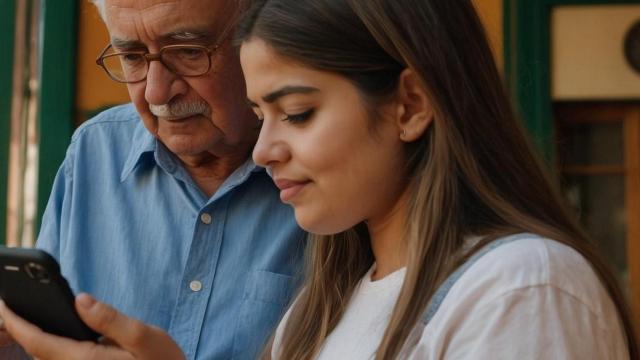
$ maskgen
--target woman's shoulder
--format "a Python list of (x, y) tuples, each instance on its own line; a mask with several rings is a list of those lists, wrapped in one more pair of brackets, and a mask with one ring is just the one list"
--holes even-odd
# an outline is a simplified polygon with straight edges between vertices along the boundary
[(598, 305), (599, 301), (593, 302), (603, 296), (608, 297), (602, 284), (591, 265), (583, 255), (573, 248), (560, 242), (533, 234), (519, 234), (496, 240), (494, 244), (499, 244), (478, 258), (460, 277), (451, 290), (451, 294), (459, 298), (472, 295), (477, 299), (488, 301), (513, 291), (535, 287), (548, 288), (567, 294), (582, 302), (597, 314), (603, 310)]
[(437, 358), (450, 356), (456, 358), (494, 358), (581, 358), (624, 359), (626, 351), (625, 339), (614, 304), (589, 262), (576, 250), (557, 241), (532, 234), (518, 234), (515, 239), (498, 239), (493, 248), (476, 259), (453, 284), (441, 303), (437, 311), (427, 324), (413, 348), (413, 358)]

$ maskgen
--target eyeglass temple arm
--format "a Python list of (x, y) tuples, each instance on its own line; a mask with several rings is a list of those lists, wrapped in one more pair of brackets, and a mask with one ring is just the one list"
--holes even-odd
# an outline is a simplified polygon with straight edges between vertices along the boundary
[(106, 53), (112, 46), (112, 45), (113, 44), (109, 43), (98, 56), (96, 59), (96, 64), (102, 66), (103, 64), (103, 57)]

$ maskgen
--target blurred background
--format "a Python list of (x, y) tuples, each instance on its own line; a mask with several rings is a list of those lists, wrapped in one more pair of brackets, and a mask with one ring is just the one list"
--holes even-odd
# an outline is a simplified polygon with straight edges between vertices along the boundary
[[(474, 0), (488, 33), (498, 66), (530, 137), (562, 189), (567, 201), (616, 272), (638, 314), (640, 310), (640, 0)], [(86, 0), (0, 0), (0, 167), (0, 242), (13, 246), (33, 246), (54, 177), (63, 158), (72, 133), (79, 124), (105, 108), (129, 101), (126, 87), (110, 80), (95, 63), (95, 59), (108, 42), (109, 36), (95, 8)]]

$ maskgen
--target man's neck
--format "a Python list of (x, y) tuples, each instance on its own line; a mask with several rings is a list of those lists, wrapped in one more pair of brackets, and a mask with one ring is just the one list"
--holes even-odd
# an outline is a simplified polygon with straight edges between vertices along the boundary
[(180, 159), (184, 168), (198, 187), (202, 190), (207, 197), (211, 197), (228, 177), (241, 165), (246, 161), (250, 153), (251, 152), (238, 152), (237, 154), (221, 157), (211, 154), (207, 154), (195, 156), (178, 156)]

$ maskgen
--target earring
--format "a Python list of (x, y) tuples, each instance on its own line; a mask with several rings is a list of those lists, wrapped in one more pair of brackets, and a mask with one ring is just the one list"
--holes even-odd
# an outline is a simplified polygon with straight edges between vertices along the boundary
[(404, 129), (403, 128), (400, 134), (400, 138), (403, 139), (406, 137), (406, 130)]

